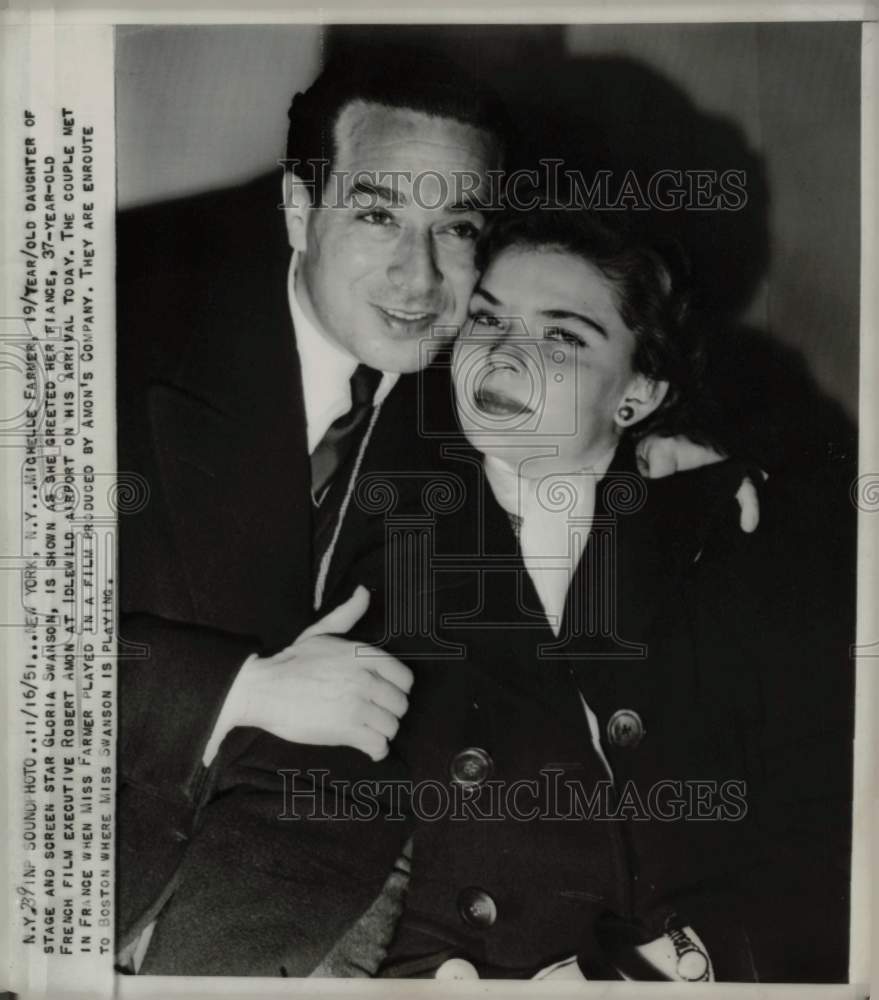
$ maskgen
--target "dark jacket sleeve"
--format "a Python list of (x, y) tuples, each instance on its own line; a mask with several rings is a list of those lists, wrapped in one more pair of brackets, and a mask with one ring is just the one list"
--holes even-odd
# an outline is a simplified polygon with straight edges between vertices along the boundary
[(118, 837), (117, 878), (117, 944), (124, 948), (145, 928), (174, 887), (174, 879), (195, 826), (198, 809), (212, 779), (212, 771), (202, 765), (202, 755), (230, 686), (251, 647), (245, 639), (200, 627), (190, 627), (147, 615), (131, 615), (122, 618), (118, 683), (117, 823)]
[(161, 797), (192, 802), (203, 771), (202, 756), (228, 692), (244, 660), (256, 649), (257, 641), (204, 627), (184, 625), (143, 614), (123, 618), (123, 654), (119, 676), (119, 736), (118, 759), (120, 781), (146, 786)]
[(738, 728), (748, 761), (747, 848), (733, 877), (679, 899), (678, 912), (704, 938), (719, 979), (755, 979), (759, 981), (847, 981), (848, 964), (854, 684), (850, 646), (854, 641), (855, 577), (855, 523), (843, 483), (820, 475), (809, 480), (771, 482), (762, 498), (761, 525), (755, 536), (734, 540), (733, 555), (701, 590), (697, 620), (705, 662), (736, 679)]

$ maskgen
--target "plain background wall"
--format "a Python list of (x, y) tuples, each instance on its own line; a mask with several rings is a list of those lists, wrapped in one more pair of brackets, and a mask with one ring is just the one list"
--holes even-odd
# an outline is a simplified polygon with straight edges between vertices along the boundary
[(120, 208), (221, 186), (265, 172), (282, 156), (286, 140), (287, 110), (293, 93), (308, 86), (320, 69), (323, 31), (315, 25), (285, 26), (117, 28), (116, 61), (118, 200)]
[[(542, 155), (554, 155), (553, 141), (573, 128), (564, 119), (574, 113), (580, 153), (592, 145), (623, 149), (652, 167), (674, 166), (669, 157), (689, 166), (748, 167), (750, 204), (738, 219), (687, 218), (685, 239), (698, 263), (713, 262), (703, 277), (709, 296), (714, 288), (726, 316), (763, 331), (795, 352), (776, 362), (785, 366), (801, 355), (816, 387), (854, 421), (857, 415), (858, 366), (860, 37), (858, 24), (778, 24), (752, 25), (455, 26), (399, 28), (346, 26), (126, 27), (117, 29), (117, 124), (119, 205), (123, 207), (242, 181), (273, 166), (283, 154), (289, 96), (311, 82), (327, 52), (402, 35), (449, 54), (497, 86), (524, 127), (541, 133)], [(773, 392), (770, 379), (759, 392)]]
[(751, 147), (763, 156), (769, 189), (768, 219), (770, 263), (747, 316), (807, 355), (819, 384), (841, 402), (853, 420), (857, 418), (857, 397), (860, 210), (860, 58), (859, 25), (803, 24), (655, 26), (633, 30), (631, 26), (573, 27), (567, 31), (572, 51), (591, 56), (615, 52), (639, 58), (685, 88), (699, 107), (711, 114), (730, 117), (741, 127)]

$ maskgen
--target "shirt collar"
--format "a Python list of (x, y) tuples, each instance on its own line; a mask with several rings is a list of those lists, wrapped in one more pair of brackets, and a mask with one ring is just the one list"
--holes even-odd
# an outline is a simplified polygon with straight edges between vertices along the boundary
[[(342, 347), (329, 338), (306, 313), (296, 294), (295, 277), (298, 253), (293, 252), (288, 273), (288, 302), (294, 329), (301, 370), (309, 455), (312, 454), (332, 423), (351, 408), (350, 380), (358, 364), (357, 359)], [(399, 373), (383, 372), (382, 380), (375, 393), (374, 405), (381, 404), (399, 379)]]

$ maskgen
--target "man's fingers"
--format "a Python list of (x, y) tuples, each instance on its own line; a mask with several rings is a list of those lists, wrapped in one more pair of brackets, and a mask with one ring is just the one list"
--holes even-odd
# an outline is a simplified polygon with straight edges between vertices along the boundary
[(368, 668), (406, 693), (410, 691), (414, 680), (414, 676), (411, 670), (388, 653), (370, 660)]
[(372, 702), (364, 702), (360, 713), (362, 722), (371, 729), (378, 733), (387, 740), (393, 740), (399, 728), (399, 719), (393, 714), (384, 708)]
[(724, 457), (720, 452), (708, 446), (699, 444), (683, 436), (665, 437), (650, 435), (639, 443), (635, 452), (640, 473), (647, 478), (662, 478), (680, 472), (688, 471), (723, 461)]
[(388, 740), (371, 727), (363, 725), (355, 728), (346, 742), (351, 746), (362, 751), (374, 761), (379, 761), (385, 758), (389, 751)]
[(677, 470), (677, 465), (673, 449), (667, 444), (671, 439), (652, 435), (639, 442), (637, 449), (637, 462), (639, 470), (644, 478), (662, 478), (674, 474)]
[(708, 465), (720, 463), (725, 460), (725, 456), (717, 450), (711, 447), (693, 442), (684, 437), (679, 436), (672, 439), (675, 445), (676, 465), (679, 472), (694, 470)]
[(360, 619), (367, 610), (370, 600), (370, 593), (364, 586), (358, 585), (349, 599), (303, 631), (296, 641), (300, 642), (312, 636), (333, 634), (340, 635), (347, 633)]
[(736, 494), (736, 499), (740, 508), (740, 528), (745, 533), (753, 533), (759, 525), (759, 501), (756, 488), (751, 478), (745, 477), (742, 482)]
[(409, 701), (405, 693), (395, 685), (381, 677), (371, 673), (367, 690), (370, 701), (380, 706), (398, 718), (402, 718), (408, 710)]

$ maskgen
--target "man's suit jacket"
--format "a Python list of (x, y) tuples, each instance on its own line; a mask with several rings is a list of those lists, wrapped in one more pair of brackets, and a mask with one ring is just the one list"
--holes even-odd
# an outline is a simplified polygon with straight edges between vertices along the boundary
[[(426, 603), (429, 643), (460, 643), (463, 659), (415, 657), (412, 639), (398, 641), (416, 673), (411, 705), (395, 745), (412, 781), (447, 787), (472, 780), (470, 813), (446, 813), (417, 823), (407, 909), (386, 964), (388, 975), (422, 974), (448, 957), (466, 957), (488, 976), (526, 975), (575, 952), (588, 978), (615, 977), (617, 965), (632, 965), (631, 943), (647, 942), (670, 926), (691, 926), (704, 939), (718, 980), (837, 981), (847, 976), (851, 776), (854, 538), (846, 491), (823, 493), (821, 484), (770, 483), (763, 498), (760, 529), (751, 537), (740, 533), (734, 495), (743, 472), (729, 463), (655, 481), (640, 481), (625, 445), (598, 490), (595, 525), (571, 586), (560, 637), (547, 627), (505, 514), (470, 461), (457, 463), (471, 501), (438, 528)], [(517, 793), (520, 817), (473, 818), (498, 809), (489, 789), (492, 780), (509, 790), (517, 781), (538, 783)], [(589, 736), (579, 693), (594, 711), (615, 790)], [(578, 819), (568, 781), (589, 798), (604, 784), (592, 819)], [(532, 808), (557, 818), (520, 818)], [(435, 809), (436, 793), (421, 808)]]
[[(281, 650), (324, 611), (349, 597), (356, 582), (371, 582), (353, 567), (383, 545), (382, 523), (356, 502), (348, 510), (328, 576), (322, 611), (313, 609), (312, 509), (302, 385), (287, 297), (288, 250), (280, 201), (280, 177), (272, 176), (242, 188), (124, 213), (118, 224), (118, 387), (120, 475), (135, 474), (143, 505), (120, 517), (121, 648), (119, 750), (118, 946), (123, 947), (165, 906), (143, 971), (215, 974), (305, 975), (376, 896), (398, 853), (405, 831), (392, 828), (371, 840), (363, 824), (278, 822), (284, 808), (282, 768), (326, 767), (332, 776), (370, 773), (370, 761), (359, 751), (296, 746), (255, 730), (234, 729), (210, 770), (200, 760), (226, 694), (247, 655)], [(429, 447), (416, 444), (421, 379), (404, 376), (386, 401), (364, 457), (363, 475), (429, 461)]]

